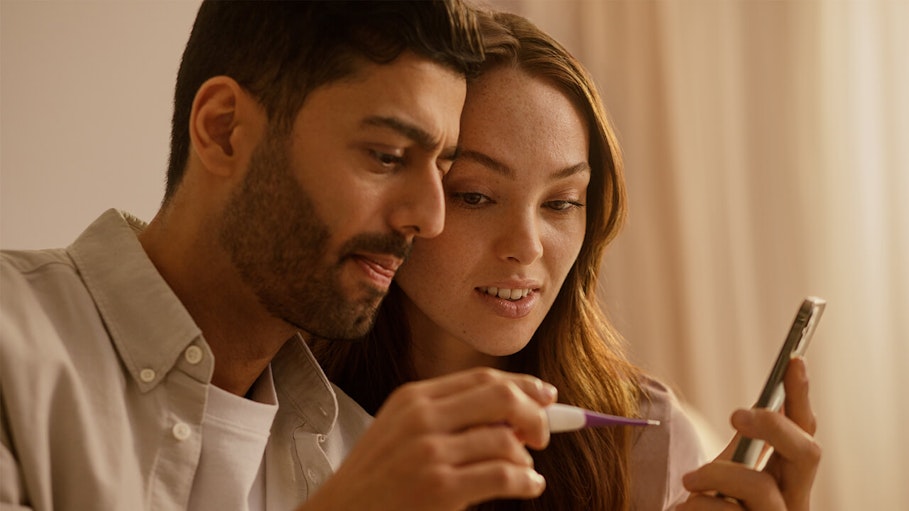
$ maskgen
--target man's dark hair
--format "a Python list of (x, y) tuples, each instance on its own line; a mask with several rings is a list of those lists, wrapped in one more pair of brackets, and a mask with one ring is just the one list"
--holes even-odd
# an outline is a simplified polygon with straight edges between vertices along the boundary
[(473, 75), (483, 59), (483, 50), (475, 12), (460, 0), (366, 1), (228, 1), (206, 0), (201, 5), (182, 59), (176, 82), (170, 156), (164, 201), (170, 200), (180, 181), (189, 157), (190, 141), (188, 126), (193, 100), (200, 86), (211, 77), (223, 75), (233, 78), (263, 105), (272, 127), (287, 133), (307, 94), (318, 87), (352, 75), (364, 59), (379, 64), (390, 63), (407, 49), (467, 76)]

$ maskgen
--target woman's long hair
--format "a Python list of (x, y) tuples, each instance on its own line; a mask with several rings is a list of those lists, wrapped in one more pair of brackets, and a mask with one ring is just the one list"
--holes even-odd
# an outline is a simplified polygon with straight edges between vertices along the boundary
[[(616, 235), (624, 221), (627, 206), (621, 156), (614, 133), (599, 96), (586, 70), (563, 46), (521, 16), (495, 12), (482, 20), (488, 58), (480, 74), (502, 67), (514, 67), (554, 84), (585, 112), (590, 137), (589, 162), (592, 170), (588, 193), (586, 235), (579, 254), (547, 316), (524, 349), (506, 358), (505, 369), (535, 375), (558, 387), (560, 401), (609, 413), (637, 416), (642, 393), (639, 371), (625, 357), (623, 340), (605, 316), (597, 299), (598, 276), (604, 249)], [(601, 428), (554, 435), (547, 450), (532, 452), (537, 470), (547, 479), (547, 490), (534, 500), (503, 500), (477, 505), (477, 510), (624, 510), (630, 507), (629, 470), (630, 432), (623, 428)], [(401, 384), (417, 379), (411, 357), (412, 340), (402, 305), (402, 291), (394, 284), (383, 302), (372, 332), (359, 342), (315, 341), (311, 345), (329, 378), (374, 415), (389, 394)]]

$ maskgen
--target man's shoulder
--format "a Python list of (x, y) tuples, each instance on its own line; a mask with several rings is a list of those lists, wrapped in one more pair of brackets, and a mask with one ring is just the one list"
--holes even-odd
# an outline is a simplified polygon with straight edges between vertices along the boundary
[(64, 248), (55, 248), (53, 249), (31, 250), (0, 250), (0, 265), (4, 274), (4, 279), (13, 272), (25, 276), (31, 275), (44, 271), (56, 269), (63, 270), (74, 270), (74, 264)]
[(77, 267), (65, 249), (48, 249), (44, 250), (3, 250), (0, 254), (0, 292), (3, 296), (3, 312), (15, 311), (19, 313), (36, 312), (44, 307), (34, 307), (50, 300), (55, 301), (62, 300), (71, 295), (72, 290), (77, 289), (82, 293), (84, 286)]
[(64, 249), (49, 249), (47, 250), (3, 250), (0, 254), (0, 293), (3, 305), (2, 310), (4, 316), (11, 317), (33, 316), (44, 309), (43, 304), (47, 298), (62, 297), (61, 289), (79, 281), (78, 271)]

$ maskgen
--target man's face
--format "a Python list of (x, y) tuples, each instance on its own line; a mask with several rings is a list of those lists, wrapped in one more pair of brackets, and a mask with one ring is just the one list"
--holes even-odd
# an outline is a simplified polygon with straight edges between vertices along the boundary
[(454, 156), (466, 87), (464, 79), (452, 71), (407, 52), (389, 65), (366, 64), (354, 77), (318, 88), (310, 93), (299, 112), (289, 135), (267, 134), (254, 152), (245, 178), (228, 203), (219, 232), (220, 240), (242, 277), (270, 313), (307, 332), (326, 338), (353, 338), (366, 333), (396, 271), (409, 252), (414, 237), (435, 237), (444, 224), (444, 199), (440, 180)]

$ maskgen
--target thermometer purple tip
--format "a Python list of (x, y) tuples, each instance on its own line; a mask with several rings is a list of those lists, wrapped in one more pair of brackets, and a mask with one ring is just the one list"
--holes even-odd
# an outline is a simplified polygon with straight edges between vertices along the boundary
[(660, 421), (656, 420), (648, 419), (631, 418), (594, 412), (589, 410), (584, 410), (585, 422), (585, 427), (599, 427), (615, 425), (643, 426), (654, 425), (660, 425)]
[(619, 426), (648, 426), (660, 424), (659, 420), (631, 418), (600, 413), (564, 404), (556, 404), (547, 407), (547, 413), (549, 420), (550, 432), (554, 433), (577, 430), (590, 427)]

